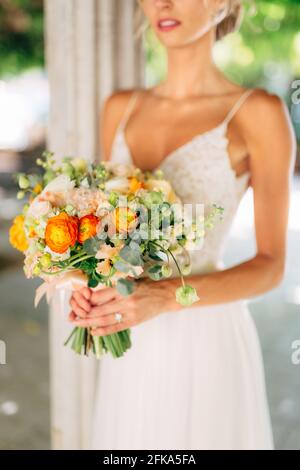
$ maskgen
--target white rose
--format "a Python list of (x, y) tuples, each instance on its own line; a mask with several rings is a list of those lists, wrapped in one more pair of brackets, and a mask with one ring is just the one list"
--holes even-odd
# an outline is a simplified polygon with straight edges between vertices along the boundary
[(45, 187), (40, 195), (41, 196), (45, 194), (47, 192), (57, 193), (58, 192), (66, 192), (73, 189), (75, 186), (75, 182), (70, 179), (67, 175), (60, 175), (55, 178)]
[(127, 192), (129, 189), (129, 182), (127, 178), (123, 177), (115, 177), (117, 178), (113, 178), (105, 183), (105, 190), (110, 191), (114, 191)]

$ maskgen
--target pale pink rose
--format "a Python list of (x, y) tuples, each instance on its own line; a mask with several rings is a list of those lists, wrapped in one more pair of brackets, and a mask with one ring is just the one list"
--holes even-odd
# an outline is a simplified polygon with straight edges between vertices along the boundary
[(101, 218), (105, 216), (109, 213), (111, 206), (111, 204), (107, 201), (109, 200), (103, 200), (99, 205), (96, 210), (95, 215), (100, 218)]
[(74, 207), (79, 218), (90, 214), (95, 214), (100, 206), (106, 202), (106, 198), (103, 192), (99, 190), (83, 188), (74, 188), (68, 195), (68, 204)]
[(67, 196), (65, 192), (52, 192), (46, 191), (38, 197), (39, 201), (44, 202), (48, 202), (52, 207), (56, 207), (60, 208), (66, 205), (67, 203)]
[(30, 205), (26, 214), (26, 218), (28, 216), (38, 218), (45, 216), (52, 210), (52, 207), (49, 201), (41, 200), (40, 196), (37, 196)]

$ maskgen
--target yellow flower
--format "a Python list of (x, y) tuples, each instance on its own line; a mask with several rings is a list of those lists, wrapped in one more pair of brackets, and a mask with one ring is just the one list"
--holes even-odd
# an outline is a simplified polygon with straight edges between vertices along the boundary
[(129, 192), (134, 193), (139, 190), (139, 189), (144, 188), (144, 184), (141, 180), (140, 182), (136, 177), (130, 177), (129, 180), (130, 183)]
[(42, 186), (39, 182), (38, 185), (37, 183), (33, 189), (33, 192), (37, 195), (41, 193), (43, 188), (42, 187)]
[(37, 237), (37, 234), (34, 228), (32, 227), (30, 227), (28, 233), (29, 238), (33, 238)]
[(135, 228), (136, 225), (138, 220), (136, 213), (129, 208), (125, 207), (118, 207), (113, 211), (114, 225), (115, 227), (117, 232), (122, 233), (128, 232)]
[(145, 184), (145, 188), (148, 190), (158, 191), (162, 191), (165, 197), (170, 204), (176, 203), (180, 202), (180, 198), (177, 196), (169, 182), (165, 180), (153, 179), (149, 179)]
[(20, 215), (16, 216), (11, 227), (9, 231), (9, 239), (12, 246), (22, 252), (26, 251), (28, 248), (28, 244), (25, 233), (24, 226), (24, 217), (23, 215)]
[(86, 171), (87, 167), (87, 161), (81, 158), (77, 157), (77, 158), (72, 159), (71, 163), (72, 165), (77, 171), (82, 172)]

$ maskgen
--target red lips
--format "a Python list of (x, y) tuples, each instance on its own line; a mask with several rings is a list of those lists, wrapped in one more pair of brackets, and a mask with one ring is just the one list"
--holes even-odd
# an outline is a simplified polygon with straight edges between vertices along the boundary
[(173, 18), (165, 18), (158, 20), (157, 25), (158, 29), (162, 31), (168, 31), (173, 29), (181, 24), (181, 22)]

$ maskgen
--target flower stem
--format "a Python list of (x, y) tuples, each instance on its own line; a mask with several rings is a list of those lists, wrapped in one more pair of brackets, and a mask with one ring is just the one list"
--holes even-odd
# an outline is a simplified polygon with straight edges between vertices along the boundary
[(87, 259), (89, 259), (93, 257), (93, 255), (87, 255), (85, 256), (84, 256), (81, 258), (75, 260), (68, 265), (67, 268), (72, 267), (76, 264), (83, 261)]
[(173, 259), (179, 272), (183, 286), (185, 286), (185, 283), (184, 278), (181, 271), (177, 261), (172, 252), (168, 249), (167, 251), (169, 252)]
[(168, 255), (168, 253), (169, 253), (174, 261), (179, 273), (183, 286), (185, 286), (185, 283), (184, 278), (181, 271), (180, 266), (179, 266), (177, 261), (173, 254), (169, 249), (165, 250), (159, 243), (155, 242), (153, 242), (155, 245), (159, 247), (162, 251)]
[(41, 273), (48, 275), (56, 275), (61, 273), (66, 272), (71, 269), (68, 268), (73, 268), (74, 265), (80, 262), (93, 257), (92, 255), (86, 255), (81, 258), (75, 260), (69, 264), (63, 269), (58, 271), (53, 272), (49, 272), (41, 270)]

